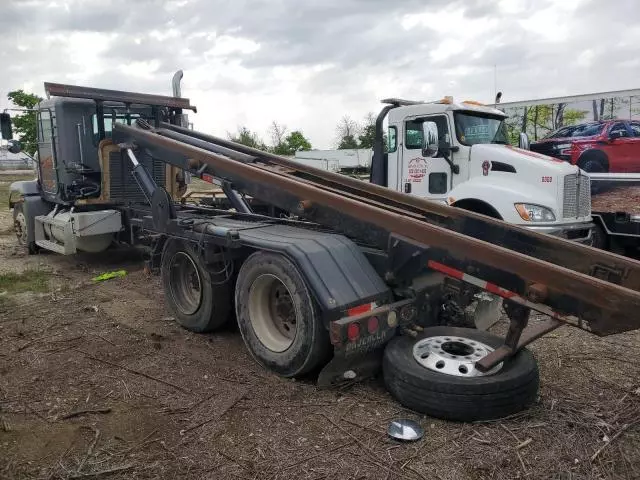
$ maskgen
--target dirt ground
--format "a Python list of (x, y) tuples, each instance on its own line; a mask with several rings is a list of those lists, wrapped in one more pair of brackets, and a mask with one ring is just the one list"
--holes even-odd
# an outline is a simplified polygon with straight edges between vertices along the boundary
[[(0, 211), (0, 279), (13, 279), (0, 294), (0, 478), (15, 479), (101, 478), (118, 479), (158, 478), (201, 479), (513, 479), (640, 479), (640, 333), (630, 333), (600, 339), (566, 326), (532, 345), (542, 371), (539, 401), (525, 412), (501, 421), (469, 424), (450, 423), (418, 415), (404, 409), (387, 394), (379, 378), (337, 390), (317, 390), (312, 379), (292, 382), (268, 373), (252, 361), (233, 325), (218, 334), (197, 335), (179, 328), (166, 309), (158, 278), (145, 275), (139, 253), (130, 250), (69, 257), (52, 254), (26, 255), (10, 232), (11, 216), (4, 203)], [(427, 430), (423, 441), (399, 445), (384, 435), (391, 418), (416, 418)], [(125, 268), (127, 276), (100, 283), (90, 281), (96, 274)], [(8, 180), (0, 175), (0, 189), (8, 187)]]
[(608, 212), (612, 213), (619, 212), (626, 212), (630, 214), (640, 214), (640, 186), (634, 185), (623, 185), (607, 188), (602, 188), (602, 191), (597, 193), (592, 196), (592, 211), (597, 212)]

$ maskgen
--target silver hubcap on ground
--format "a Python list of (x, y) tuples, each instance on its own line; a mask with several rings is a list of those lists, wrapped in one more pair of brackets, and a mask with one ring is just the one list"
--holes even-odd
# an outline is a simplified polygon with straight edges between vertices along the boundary
[(170, 283), (171, 293), (175, 304), (182, 314), (189, 315), (194, 314), (198, 309), (202, 300), (202, 284), (199, 272), (192, 258), (184, 252), (178, 252), (173, 257), (171, 262)]
[(17, 237), (20, 244), (26, 245), (27, 241), (27, 237), (26, 218), (22, 212), (18, 212), (14, 221), (14, 228)]
[(282, 352), (288, 349), (295, 339), (297, 328), (297, 314), (290, 291), (282, 281), (272, 274), (263, 274), (256, 278), (251, 285), (249, 295), (249, 316), (252, 327), (260, 342), (268, 349), (275, 352)]
[(487, 372), (481, 372), (475, 368), (475, 362), (492, 352), (493, 348), (476, 340), (455, 336), (435, 336), (419, 340), (413, 347), (413, 356), (420, 365), (431, 370), (445, 374), (464, 377), (472, 377), (490, 375), (500, 370), (502, 363)]

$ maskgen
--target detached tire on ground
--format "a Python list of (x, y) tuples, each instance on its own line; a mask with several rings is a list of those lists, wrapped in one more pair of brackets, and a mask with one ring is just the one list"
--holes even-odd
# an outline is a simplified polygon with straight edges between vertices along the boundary
[[(467, 376), (441, 373), (438, 368), (451, 371), (451, 366), (465, 373), (473, 373), (468, 370), (468, 363), (487, 354), (486, 346), (495, 349), (503, 343), (502, 339), (489, 333), (465, 328), (443, 327), (426, 328), (417, 338), (401, 336), (392, 340), (385, 349), (383, 363), (383, 374), (386, 387), (399, 402), (410, 409), (438, 418), (457, 421), (476, 421), (500, 418), (519, 412), (536, 400), (539, 384), (539, 377), (537, 364), (531, 352), (524, 349), (511, 358), (504, 361), (500, 369), (489, 375), (481, 376)], [(417, 344), (416, 355), (426, 363), (430, 363), (431, 368), (421, 365), (414, 354), (414, 348)]]
[(219, 284), (212, 282), (211, 275), (194, 247), (189, 242), (173, 239), (169, 239), (164, 248), (162, 258), (162, 279), (167, 305), (181, 326), (193, 332), (201, 333), (215, 330), (223, 326), (229, 320), (232, 304), (232, 298), (230, 281)]
[(268, 252), (256, 252), (247, 258), (239, 272), (236, 284), (235, 300), (238, 325), (244, 341), (251, 354), (257, 362), (266, 368), (284, 377), (293, 377), (300, 376), (314, 370), (324, 364), (328, 359), (331, 349), (327, 330), (323, 324), (319, 309), (299, 270), (292, 262), (282, 255)]

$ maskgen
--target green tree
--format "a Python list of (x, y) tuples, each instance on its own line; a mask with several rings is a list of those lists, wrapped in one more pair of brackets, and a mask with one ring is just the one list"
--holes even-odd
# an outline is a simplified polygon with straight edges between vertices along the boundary
[(43, 98), (34, 94), (28, 93), (21, 89), (8, 92), (7, 98), (12, 102), (15, 107), (27, 110), (23, 113), (16, 115), (12, 118), (13, 130), (20, 140), (24, 151), (31, 155), (35, 155), (37, 148), (36, 112), (33, 110)]
[(312, 149), (312, 146), (308, 139), (304, 136), (302, 132), (298, 130), (291, 132), (286, 138), (284, 143), (285, 143), (287, 150), (287, 154), (292, 155), (299, 151), (307, 151)]
[(269, 129), (269, 133), (271, 137), (271, 152), (278, 155), (289, 155), (289, 147), (286, 142), (287, 126), (279, 124), (274, 120), (271, 125)]
[(359, 148), (370, 149), (374, 147), (376, 129), (375, 126), (376, 119), (373, 113), (370, 112), (365, 118), (364, 124), (358, 136), (359, 144)]
[(228, 138), (232, 141), (239, 144), (258, 149), (266, 151), (269, 149), (262, 140), (257, 133), (250, 131), (246, 126), (242, 126), (238, 128), (237, 133), (227, 133)]
[(358, 144), (357, 137), (360, 129), (357, 123), (348, 116), (344, 116), (340, 121), (336, 128), (338, 139), (338, 149), (354, 149), (358, 148)]
[(272, 147), (268, 150), (277, 155), (290, 156), (294, 155), (296, 151), (305, 151), (313, 149), (309, 141), (300, 130), (291, 131), (287, 136), (287, 127), (278, 123), (274, 120), (269, 128), (269, 133), (271, 137), (271, 141)]

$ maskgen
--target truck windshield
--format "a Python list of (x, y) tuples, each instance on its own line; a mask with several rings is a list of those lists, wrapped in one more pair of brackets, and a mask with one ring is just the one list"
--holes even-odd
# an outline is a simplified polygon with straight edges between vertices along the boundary
[(464, 145), (485, 144), (491, 143), (502, 144), (508, 144), (506, 125), (503, 117), (490, 115), (485, 113), (467, 112), (454, 112), (456, 134), (459, 142)]

